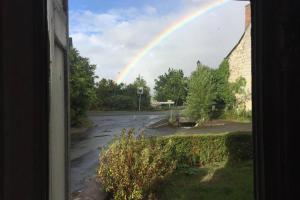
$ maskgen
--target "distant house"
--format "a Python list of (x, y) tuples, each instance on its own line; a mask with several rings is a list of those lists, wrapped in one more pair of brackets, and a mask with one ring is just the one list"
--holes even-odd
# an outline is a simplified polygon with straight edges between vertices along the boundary
[(241, 77), (245, 78), (246, 82), (245, 90), (245, 94), (241, 95), (237, 95), (237, 98), (240, 103), (241, 101), (240, 108), (250, 111), (252, 109), (252, 105), (251, 96), (252, 95), (251, 88), (252, 83), (251, 82), (251, 8), (249, 3), (245, 8), (245, 30), (240, 40), (228, 55), (227, 57), (229, 65), (230, 73), (229, 81), (232, 82), (236, 81), (239, 77)]

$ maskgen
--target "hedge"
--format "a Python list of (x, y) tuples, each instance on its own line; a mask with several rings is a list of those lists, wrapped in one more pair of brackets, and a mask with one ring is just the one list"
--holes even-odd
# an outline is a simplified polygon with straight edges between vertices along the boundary
[(102, 151), (100, 158), (100, 164), (98, 170), (98, 177), (107, 192), (112, 193), (114, 199), (145, 199), (154, 195), (153, 191), (166, 176), (172, 173), (176, 167), (187, 166), (202, 166), (219, 162), (224, 162), (229, 163), (252, 159), (252, 137), (250, 133), (245, 133), (239, 132), (235, 133), (184, 135), (178, 135), (159, 137), (154, 137), (146, 138), (140, 135), (137, 137), (132, 129), (127, 132), (123, 130), (121, 137), (115, 141), (106, 149)]
[(168, 148), (169, 155), (171, 160), (177, 160), (177, 164), (190, 165), (196, 165), (201, 166), (218, 162), (229, 162), (227, 163), (235, 162), (252, 159), (253, 155), (252, 134), (248, 132), (235, 132), (233, 133), (210, 134), (192, 135), (184, 135), (166, 136), (160, 138), (161, 145)]

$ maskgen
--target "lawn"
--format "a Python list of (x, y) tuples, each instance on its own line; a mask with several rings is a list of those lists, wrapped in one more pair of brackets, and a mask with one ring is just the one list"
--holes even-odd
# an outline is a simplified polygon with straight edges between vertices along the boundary
[(244, 161), (233, 164), (227, 164), (221, 163), (201, 168), (181, 167), (178, 169), (164, 181), (163, 185), (160, 186), (157, 192), (158, 196), (158, 199), (165, 200), (236, 200), (254, 200), (253, 189), (253, 165), (252, 161)]

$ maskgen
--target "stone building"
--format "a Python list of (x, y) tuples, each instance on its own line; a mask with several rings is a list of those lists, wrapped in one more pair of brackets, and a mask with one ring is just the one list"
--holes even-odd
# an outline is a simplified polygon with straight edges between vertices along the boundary
[(252, 86), (251, 79), (251, 8), (249, 3), (245, 8), (245, 30), (240, 40), (228, 55), (226, 58), (228, 59), (230, 74), (229, 81), (232, 82), (236, 81), (238, 78), (243, 77), (246, 81), (246, 85), (244, 89), (244, 94), (238, 95), (237, 94), (237, 98), (240, 103), (239, 109), (244, 109), (248, 111), (252, 109), (251, 92), (251, 84)]

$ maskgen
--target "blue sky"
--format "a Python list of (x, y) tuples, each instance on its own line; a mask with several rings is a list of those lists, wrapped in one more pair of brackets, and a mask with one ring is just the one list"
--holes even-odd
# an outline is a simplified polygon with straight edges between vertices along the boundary
[[(69, 0), (70, 16), (70, 34), (73, 39), (74, 47), (78, 49), (83, 56), (90, 58), (90, 62), (97, 65), (96, 74), (101, 78), (107, 78), (114, 79), (139, 51), (162, 31), (177, 20), (193, 11), (196, 8), (212, 0)], [(147, 53), (144, 57), (129, 74), (123, 82), (130, 83), (140, 74), (145, 78), (152, 88), (154, 85), (154, 79), (171, 68), (183, 69), (187, 76), (195, 69), (197, 60), (199, 60), (203, 63), (215, 68), (235, 45), (240, 38), (244, 31), (244, 8), (247, 2), (232, 1), (215, 10), (197, 18), (172, 34), (151, 51)]]
[(181, 0), (70, 0), (69, 3), (70, 10), (86, 10), (86, 9), (90, 10), (94, 12), (106, 12), (112, 9), (119, 9), (130, 8), (134, 7), (137, 8), (141, 8), (147, 6), (152, 6), (157, 8), (161, 14), (167, 13), (168, 12), (173, 11), (183, 6), (183, 1)]

